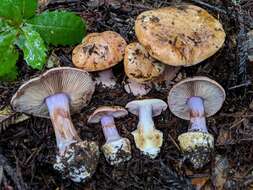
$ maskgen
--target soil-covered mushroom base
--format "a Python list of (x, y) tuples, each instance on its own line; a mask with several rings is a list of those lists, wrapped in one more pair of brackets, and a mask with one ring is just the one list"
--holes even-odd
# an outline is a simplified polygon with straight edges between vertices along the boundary
[[(15, 189), (24, 189), (41, 190), (45, 189), (90, 190), (120, 190), (124, 189), (139, 190), (148, 189), (152, 190), (179, 189), (191, 189), (191, 179), (206, 177), (208, 183), (213, 185), (212, 171), (214, 167), (214, 158), (218, 155), (227, 158), (229, 162), (228, 175), (224, 189), (247, 189), (253, 181), (252, 169), (253, 157), (253, 131), (252, 127), (253, 107), (251, 103), (253, 91), (252, 86), (244, 87), (238, 87), (238, 61), (237, 44), (239, 25), (243, 25), (247, 31), (250, 24), (250, 19), (238, 24), (235, 14), (236, 9), (231, 2), (227, 0), (223, 1), (217, 0), (208, 1), (190, 0), (183, 1), (179, 0), (94, 0), (80, 1), (72, 0), (64, 1), (56, 0), (39, 7), (43, 10), (72, 10), (87, 20), (89, 32), (102, 32), (108, 30), (116, 31), (123, 36), (128, 43), (137, 41), (134, 31), (134, 22), (137, 16), (143, 11), (172, 5), (176, 3), (191, 3), (205, 9), (222, 23), (227, 36), (224, 46), (212, 57), (193, 67), (181, 68), (167, 88), (164, 84), (158, 88), (152, 88), (151, 92), (143, 98), (158, 98), (167, 102), (168, 93), (173, 84), (187, 77), (196, 76), (206, 76), (215, 80), (223, 86), (227, 95), (225, 102), (221, 110), (214, 116), (207, 118), (208, 131), (216, 138), (212, 161), (201, 170), (193, 172), (179, 150), (178, 136), (188, 130), (188, 123), (172, 115), (168, 109), (159, 116), (154, 118), (155, 127), (163, 133), (163, 143), (159, 156), (154, 159), (150, 159), (142, 154), (136, 147), (131, 132), (137, 129), (138, 117), (131, 114), (121, 119), (116, 119), (115, 123), (121, 136), (129, 139), (131, 143), (132, 159), (117, 166), (112, 166), (107, 163), (101, 152), (97, 169), (93, 177), (84, 184), (74, 183), (67, 179), (62, 179), (60, 174), (52, 168), (56, 158), (56, 147), (54, 131), (50, 120), (33, 117), (18, 124), (12, 125), (0, 133), (0, 172), (8, 165), (17, 171), (14, 176), (11, 170), (4, 171), (4, 176), (1, 180), (3, 189), (4, 184), (11, 186)], [(109, 105), (117, 105), (125, 107), (126, 104), (137, 98), (126, 93), (124, 87), (126, 78), (123, 71), (123, 62), (112, 68), (117, 80), (116, 88), (110, 89), (97, 87), (90, 104), (79, 113), (72, 116), (73, 122), (81, 139), (99, 142), (99, 148), (106, 142), (100, 124), (87, 124), (88, 117), (100, 106)], [(9, 104), (12, 96), (21, 84), (28, 80), (37, 76), (49, 68), (50, 64), (41, 72), (29, 69), (21, 60), (17, 64), (20, 70), (20, 77), (18, 81), (10, 83), (0, 82), (0, 109)], [(73, 47), (56, 47), (50, 51), (59, 58), (58, 66), (73, 66), (71, 59)], [(248, 68), (248, 80), (252, 80), (250, 68)], [(24, 188), (19, 188), (19, 183), (25, 183)], [(248, 4), (243, 2), (244, 7)], [(1, 160), (2, 155), (6, 158)]]

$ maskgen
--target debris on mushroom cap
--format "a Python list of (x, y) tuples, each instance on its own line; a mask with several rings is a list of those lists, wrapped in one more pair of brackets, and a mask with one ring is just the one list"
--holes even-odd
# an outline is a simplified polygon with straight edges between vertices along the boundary
[(99, 71), (108, 69), (119, 63), (123, 58), (125, 48), (127, 44), (125, 40), (117, 33), (112, 31), (106, 31), (101, 33), (92, 33), (88, 35), (83, 39), (82, 43), (75, 47), (72, 53), (72, 57), (73, 63), (76, 67), (81, 68), (84, 70), (92, 72), (93, 71)]
[(96, 169), (98, 161), (99, 161), (99, 148), (97, 143), (92, 141), (84, 141), (72, 144), (71, 144), (69, 148), (64, 152), (64, 155), (59, 156), (58, 154), (56, 158), (56, 162), (54, 165), (54, 169), (55, 169), (62, 173), (63, 177), (67, 177), (74, 181), (75, 182), (83, 182), (85, 181), (92, 176)]
[(133, 94), (135, 96), (143, 96), (147, 94), (151, 91), (152, 87), (152, 84), (150, 83), (142, 84), (138, 83), (133, 80), (129, 79), (128, 78), (125, 84), (124, 83), (124, 88), (127, 93), (129, 94)]
[(131, 155), (131, 146), (130, 141), (126, 138), (122, 138), (115, 140), (104, 144), (102, 147), (103, 152), (108, 163), (109, 163), (112, 165), (116, 165), (122, 162), (130, 160), (132, 156)]
[(226, 94), (222, 86), (220, 85), (215, 81), (206, 77), (194, 77), (192, 78), (188, 78), (181, 81), (175, 85), (173, 87), (170, 91), (168, 97), (168, 104), (170, 109), (172, 113), (178, 117), (186, 120), (190, 120), (190, 116), (189, 109), (187, 103), (187, 101), (190, 97), (195, 96), (201, 97), (203, 99), (205, 111), (205, 116), (208, 117), (213, 115), (220, 110), (221, 107), (225, 99)]
[(98, 108), (97, 108), (88, 119), (88, 123), (99, 123), (102, 117), (108, 115), (113, 117), (116, 118), (124, 117), (124, 116), (128, 115), (128, 111), (124, 108), (120, 106), (102, 106)]
[(141, 44), (137, 43), (132, 43), (127, 46), (125, 50), (124, 63), (124, 69), (127, 76), (131, 79), (139, 83), (146, 83), (152, 81), (162, 74), (165, 68), (165, 65), (156, 60), (149, 55), (147, 51)]
[(251, 30), (248, 34), (249, 42), (248, 57), (250, 62), (253, 62), (253, 30)]
[(14, 110), (25, 113), (30, 114), (35, 116), (49, 118), (48, 108), (45, 103), (45, 98), (58, 93), (65, 93), (69, 97), (70, 101), (71, 114), (78, 111), (90, 102), (93, 92), (94, 94), (95, 87), (94, 83), (91, 78), (88, 72), (78, 69), (67, 67), (62, 67), (49, 70), (40, 76), (30, 80), (21, 86), (12, 98), (11, 103)]
[(195, 169), (201, 168), (209, 162), (214, 148), (214, 139), (212, 135), (208, 133), (200, 132), (189, 132), (181, 134), (178, 138), (178, 139), (180, 143), (180, 147), (182, 150), (186, 159), (190, 161), (190, 162), (193, 166)]
[(184, 66), (190, 66), (199, 63), (204, 60), (213, 55), (221, 48), (225, 40), (226, 35), (220, 22), (217, 20), (205, 10), (196, 6), (187, 4), (183, 4), (142, 12), (137, 18), (135, 25), (135, 32), (139, 41), (148, 51), (151, 56), (167, 64), (177, 66), (181, 65)]

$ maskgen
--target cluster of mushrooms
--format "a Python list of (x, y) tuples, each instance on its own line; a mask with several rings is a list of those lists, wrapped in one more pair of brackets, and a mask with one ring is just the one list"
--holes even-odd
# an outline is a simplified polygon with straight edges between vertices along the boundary
[[(110, 68), (124, 60), (124, 69), (128, 79), (124, 87), (126, 91), (140, 97), (148, 93), (151, 88), (163, 81), (170, 80), (172, 74), (181, 66), (190, 66), (201, 62), (213, 55), (222, 47), (225, 39), (225, 33), (221, 24), (205, 10), (196, 6), (183, 4), (144, 12), (139, 15), (135, 23), (135, 30), (138, 41), (127, 45), (126, 41), (117, 33), (112, 31), (88, 34), (83, 40), (73, 51), (72, 57), (73, 63), (77, 68), (63, 67), (50, 69), (39, 77), (32, 79), (21, 86), (13, 97), (11, 103), (14, 110), (39, 117), (50, 118), (54, 128), (58, 151), (54, 168), (62, 173), (63, 177), (67, 177), (76, 182), (83, 182), (95, 172), (99, 157), (99, 148), (97, 142), (81, 140), (71, 120), (71, 114), (78, 112), (90, 103), (96, 84), (101, 84), (107, 88), (114, 88), (117, 81)], [(105, 139), (105, 143), (101, 149), (108, 163), (114, 165), (131, 160), (131, 141), (119, 135), (114, 119), (127, 116), (129, 112), (139, 117), (139, 121), (136, 130), (132, 132), (136, 147), (145, 155), (154, 158), (159, 154), (163, 141), (163, 133), (155, 128), (153, 117), (158, 116), (169, 107), (170, 111), (177, 117), (190, 121), (188, 132), (181, 134), (178, 139), (182, 152), (196, 170), (201, 168), (208, 163), (214, 148), (214, 138), (208, 131), (206, 124), (206, 118), (215, 114), (221, 107), (225, 99), (225, 91), (218, 83), (204, 76), (199, 76), (191, 78), (187, 78), (174, 85), (168, 94), (167, 103), (159, 99), (140, 99), (129, 102), (125, 107), (102, 105), (95, 110), (88, 118), (88, 124), (101, 123), (102, 128)], [(89, 71), (97, 73), (95, 83)]]

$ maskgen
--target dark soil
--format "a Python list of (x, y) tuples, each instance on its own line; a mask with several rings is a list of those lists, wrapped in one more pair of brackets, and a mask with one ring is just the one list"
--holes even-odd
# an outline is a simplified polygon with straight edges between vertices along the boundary
[[(214, 135), (216, 140), (215, 153), (227, 157), (229, 161), (229, 175), (226, 185), (227, 189), (247, 189), (253, 181), (253, 145), (253, 129), (251, 97), (253, 93), (251, 83), (252, 79), (249, 66), (246, 60), (246, 33), (250, 27), (253, 4), (252, 0), (242, 1), (241, 6), (235, 6), (228, 0), (201, 1), (197, 0), (188, 1), (174, 0), (95, 0), (91, 1), (85, 0), (81, 1), (75, 0), (54, 0), (43, 8), (50, 10), (61, 9), (73, 11), (79, 14), (88, 21), (89, 32), (112, 30), (118, 32), (129, 42), (135, 41), (135, 36), (133, 28), (136, 16), (143, 11), (160, 7), (169, 6), (175, 3), (185, 2), (194, 4), (205, 8), (223, 23), (227, 36), (224, 47), (216, 54), (202, 63), (188, 68), (182, 68), (177, 76), (173, 81), (174, 83), (186, 77), (200, 75), (207, 76), (217, 81), (225, 88), (227, 95), (223, 108), (219, 113), (212, 117), (208, 118), (208, 125), (210, 133)], [(10, 126), (0, 134), (0, 152), (6, 159), (1, 160), (0, 165), (8, 163), (10, 167), (3, 180), (6, 189), (13, 187), (17, 189), (30, 189), (37, 190), (50, 189), (121, 190), (125, 189), (138, 190), (192, 189), (190, 178), (195, 178), (200, 176), (211, 177), (212, 163), (208, 164), (203, 170), (191, 172), (187, 164), (183, 162), (183, 157), (178, 148), (177, 136), (186, 131), (188, 123), (174, 116), (167, 110), (160, 116), (155, 118), (156, 127), (164, 133), (164, 143), (158, 158), (151, 160), (142, 155), (135, 146), (131, 132), (135, 129), (139, 119), (130, 114), (126, 117), (115, 122), (122, 136), (129, 138), (132, 143), (133, 158), (128, 162), (117, 167), (113, 167), (106, 163), (105, 158), (101, 155), (96, 173), (86, 184), (76, 184), (66, 179), (63, 180), (59, 174), (52, 169), (56, 154), (56, 143), (53, 128), (49, 120), (37, 118), (32, 118), (19, 124)], [(101, 127), (97, 125), (87, 125), (87, 117), (100, 105), (119, 105), (124, 106), (136, 97), (129, 95), (123, 90), (124, 76), (122, 64), (114, 68), (114, 72), (118, 79), (118, 85), (116, 89), (111, 90), (98, 87), (89, 106), (84, 108), (79, 114), (73, 115), (73, 121), (82, 139), (94, 140), (103, 146), (104, 140)], [(20, 77), (18, 81), (13, 83), (0, 83), (0, 108), (9, 104), (11, 97), (22, 83), (40, 74), (41, 72), (31, 70), (20, 60), (18, 64), (20, 71)], [(60, 59), (60, 66), (73, 66), (71, 62), (71, 52), (73, 48), (52, 47), (52, 49)], [(146, 97), (159, 98), (166, 101), (169, 88), (161, 88), (160, 92), (153, 89)]]

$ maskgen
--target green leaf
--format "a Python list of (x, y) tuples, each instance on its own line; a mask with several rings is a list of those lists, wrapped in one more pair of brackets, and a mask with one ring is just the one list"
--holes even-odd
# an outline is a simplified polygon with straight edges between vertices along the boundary
[(0, 33), (0, 48), (3, 47), (1, 48), (7, 47), (7, 48), (11, 46), (11, 45), (14, 41), (16, 39), (17, 31), (14, 29), (9, 28), (11, 29), (1, 32)]
[(4, 26), (4, 27), (9, 29), (10, 30), (2, 31), (1, 30), (0, 37), (0, 80), (6, 80), (4, 81), (14, 80), (16, 79), (18, 72), (17, 74), (16, 62), (18, 58), (19, 54), (18, 53), (13, 45), (14, 42), (16, 38), (17, 32), (16, 30), (6, 25), (2, 22), (0, 22), (0, 26)]
[(19, 8), (16, 4), (14, 0), (0, 0), (0, 16), (1, 18), (14, 20), (16, 22), (20, 23), (22, 19), (21, 12)]
[(17, 44), (23, 51), (24, 53), (24, 58), (26, 61), (26, 63), (34, 69), (39, 69), (40, 71), (43, 67), (46, 61), (46, 50), (47, 50), (43, 40), (38, 33), (27, 26), (23, 27), (22, 28), (22, 32), (19, 37)]
[(36, 31), (40, 33), (41, 37), (49, 44), (58, 45), (73, 45), (77, 43), (81, 42), (82, 38), (83, 38), (86, 31), (86, 25), (82, 19), (78, 16), (73, 13), (69, 12), (58, 11), (55, 11), (51, 12), (45, 12), (39, 15), (38, 15), (27, 21), (28, 24), (33, 27)]
[(11, 81), (16, 79), (18, 74), (16, 64), (19, 55), (15, 48), (13, 46), (6, 49), (7, 48), (3, 49), (1, 47), (0, 52), (0, 81)]
[(23, 17), (24, 18), (29, 18), (35, 15), (38, 3), (37, 4), (37, 0), (13, 0), (18, 7), (19, 7), (21, 14)]

